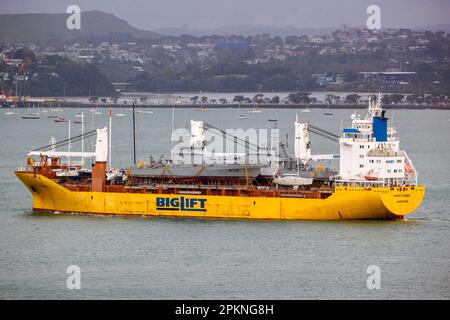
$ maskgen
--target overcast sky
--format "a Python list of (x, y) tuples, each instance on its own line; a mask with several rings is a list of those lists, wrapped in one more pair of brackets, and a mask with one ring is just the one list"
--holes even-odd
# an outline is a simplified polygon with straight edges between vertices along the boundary
[(367, 18), (366, 9), (370, 4), (378, 4), (381, 8), (381, 19), (382, 27), (414, 27), (419, 26), (450, 23), (450, 0), (386, 0), (382, 1), (368, 0), (222, 0), (68, 0), (0, 0), (0, 13), (59, 13), (64, 12), (68, 5), (75, 4), (79, 5), (82, 11), (95, 9), (111, 13), (127, 21), (132, 25), (139, 28), (148, 30), (165, 27), (177, 27), (185, 24), (191, 29), (210, 29), (216, 27), (245, 24), (258, 25), (281, 26), (293, 25), (300, 28), (332, 27), (347, 24), (353, 26), (364, 26)]

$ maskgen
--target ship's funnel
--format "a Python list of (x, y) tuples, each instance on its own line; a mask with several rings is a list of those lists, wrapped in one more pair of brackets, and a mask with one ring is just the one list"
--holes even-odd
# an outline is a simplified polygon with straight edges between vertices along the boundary
[(377, 142), (383, 142), (387, 141), (387, 122), (388, 118), (385, 118), (383, 113), (383, 117), (374, 117), (373, 120), (373, 135)]
[(105, 127), (97, 130), (97, 134), (96, 147), (95, 154), (96, 162), (92, 169), (92, 191), (97, 192), (102, 192), (105, 190), (106, 182), (106, 164), (108, 157), (108, 129), (109, 128)]

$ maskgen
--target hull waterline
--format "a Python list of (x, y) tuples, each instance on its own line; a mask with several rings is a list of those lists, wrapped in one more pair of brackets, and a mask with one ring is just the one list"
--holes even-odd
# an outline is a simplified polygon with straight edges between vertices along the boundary
[(21, 180), (33, 195), (33, 209), (36, 210), (98, 214), (182, 217), (238, 219), (311, 220), (370, 219), (401, 219), (406, 215), (414, 211), (421, 203), (425, 194), (425, 187), (421, 186), (368, 188), (360, 187), (337, 186), (332, 194), (327, 199), (313, 199), (274, 197), (255, 197), (221, 196), (146, 193), (74, 191), (70, 190), (43, 175), (26, 172), (16, 172), (17, 177)]

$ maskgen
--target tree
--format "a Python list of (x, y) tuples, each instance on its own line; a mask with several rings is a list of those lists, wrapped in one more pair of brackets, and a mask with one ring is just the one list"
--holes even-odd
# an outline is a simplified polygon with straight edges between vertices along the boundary
[(242, 103), (244, 100), (244, 96), (242, 95), (236, 95), (233, 100), (233, 102)]
[(209, 100), (208, 99), (206, 96), (202, 96), (201, 98), (201, 102), (204, 103), (205, 103)]
[(271, 98), (270, 103), (277, 104), (280, 102), (280, 97), (276, 95)]
[(411, 94), (406, 97), (406, 100), (411, 103), (422, 103), (424, 101), (424, 97), (423, 95), (415, 94)]
[(398, 94), (392, 94), (390, 97), (391, 101), (395, 104), (393, 105), (397, 105), (397, 103), (402, 101), (404, 99), (404, 95)]
[(253, 100), (256, 104), (257, 102), (258, 104), (263, 102), (263, 99), (264, 95), (260, 93), (259, 93), (255, 95), (253, 99)]
[(142, 104), (145, 104), (147, 100), (147, 97), (141, 97), (140, 100)]
[(22, 60), (30, 62), (34, 62), (35, 60), (35, 55), (33, 51), (28, 48), (21, 48), (14, 52), (13, 57), (15, 59), (22, 59)]
[(227, 99), (223, 98), (219, 99), (219, 102), (223, 104), (226, 104), (227, 103)]
[(29, 78), (29, 88), (31, 96), (60, 96), (63, 92), (65, 87), (65, 96), (110, 96), (117, 93), (109, 81), (99, 71), (96, 67), (90, 64), (72, 61), (65, 57), (57, 56), (48, 56), (36, 62), (25, 63), (26, 72), (33, 76)]
[(295, 93), (290, 93), (288, 97), (288, 101), (295, 104), (306, 103), (310, 103), (310, 99), (309, 97), (310, 93), (301, 92), (297, 92)]
[(369, 98), (371, 101), (377, 101), (378, 98), (377, 95), (370, 95)]
[(325, 98), (325, 102), (328, 104), (332, 104), (339, 100), (339, 96), (338, 96), (331, 94), (327, 94)]
[(198, 96), (193, 96), (195, 97), (191, 97), (190, 100), (191, 100), (193, 104), (197, 103), (197, 102), (199, 98)]
[(360, 95), (356, 94), (351, 94), (346, 96), (345, 100), (347, 103), (354, 104), (358, 103), (361, 97)]
[(383, 95), (382, 99), (381, 99), (383, 104), (387, 104), (386, 105), (391, 103), (392, 99), (391, 101), (391, 96), (387, 95)]

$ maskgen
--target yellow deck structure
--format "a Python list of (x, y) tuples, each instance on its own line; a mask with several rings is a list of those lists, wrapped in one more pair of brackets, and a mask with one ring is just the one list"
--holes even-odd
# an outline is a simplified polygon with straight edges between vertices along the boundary
[(278, 197), (218, 196), (175, 194), (161, 194), (72, 191), (43, 175), (19, 170), (16, 174), (33, 195), (33, 210), (116, 215), (161, 216), (182, 217), (252, 219), (277, 219), (321, 220), (358, 219), (400, 219), (414, 211), (421, 203), (425, 194), (425, 186), (387, 187), (366, 188), (364, 187), (336, 186), (333, 193), (327, 199), (313, 199)]

